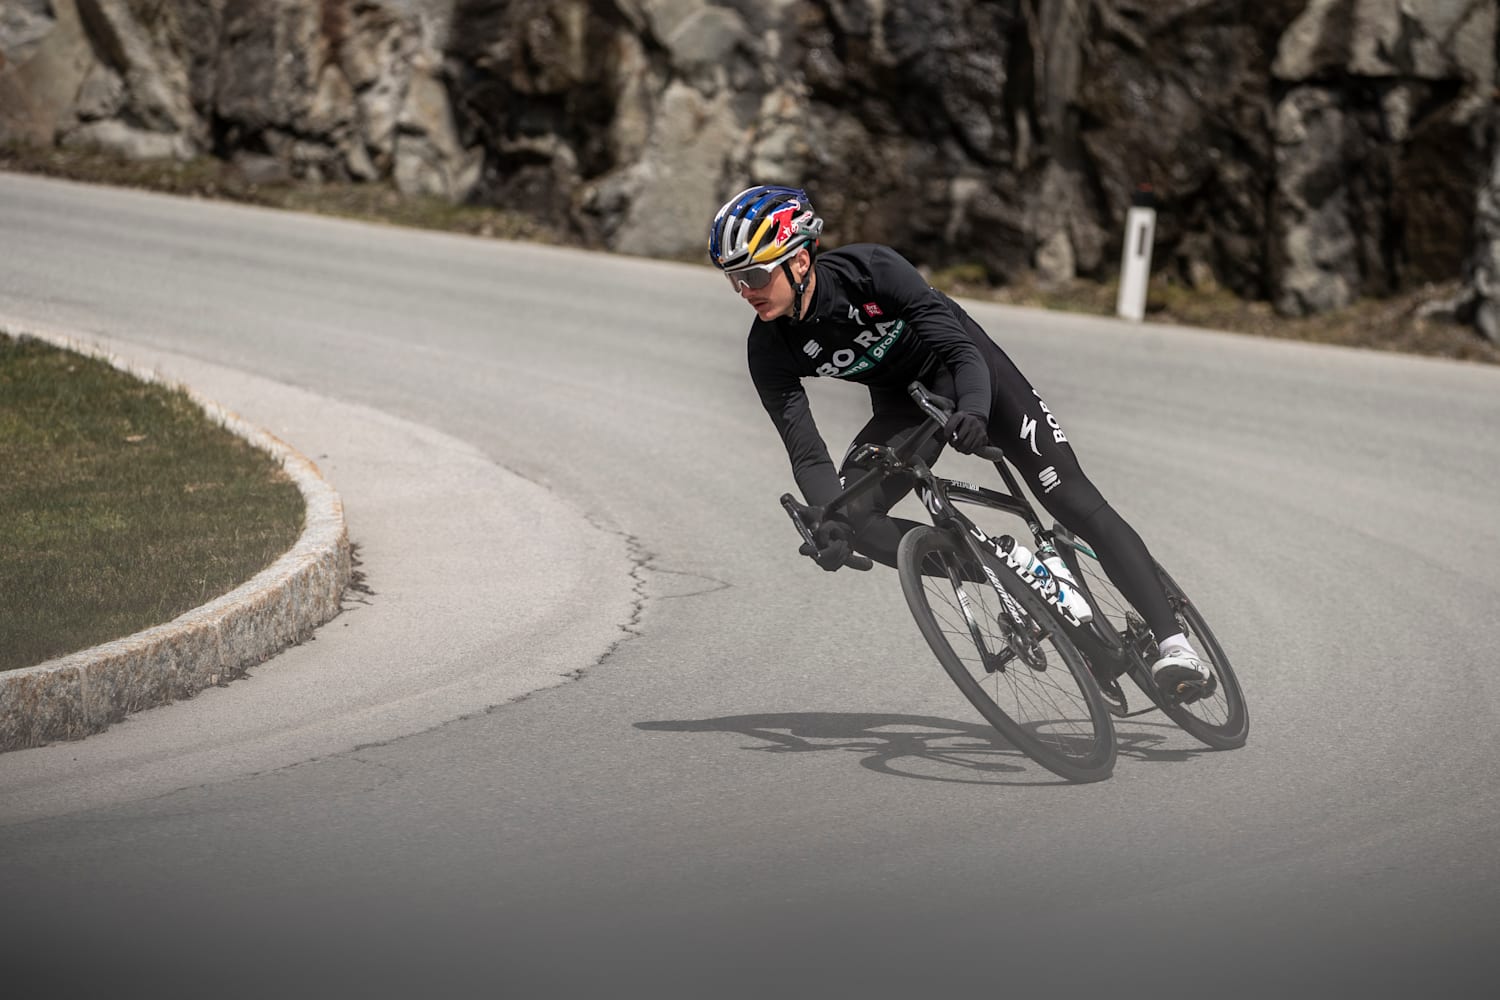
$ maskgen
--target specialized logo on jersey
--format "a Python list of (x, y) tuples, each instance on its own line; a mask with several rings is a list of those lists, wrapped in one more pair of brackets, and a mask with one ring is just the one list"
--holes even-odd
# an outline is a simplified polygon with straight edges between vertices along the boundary
[[(1040, 456), (1035, 439), (1037, 420), (1032, 417), (1023, 415), (1018, 436), (1020, 440), (1026, 441), (1034, 454)], [(1037, 397), (1039, 405), (1048, 425), (1052, 430), (1052, 435), (1055, 443), (1066, 443), (1067, 439), (1058, 422), (1042, 399), (1037, 391), (1033, 388), (1033, 394)]]

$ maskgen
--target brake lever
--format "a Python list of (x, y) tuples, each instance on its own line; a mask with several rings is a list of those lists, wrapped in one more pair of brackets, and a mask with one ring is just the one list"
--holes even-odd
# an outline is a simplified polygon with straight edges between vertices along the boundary
[[(931, 396), (922, 384), (915, 381), (908, 386), (908, 393), (918, 407), (930, 418), (945, 426), (952, 414), (940, 407), (936, 401), (950, 402), (944, 398)], [(975, 456), (992, 462), (999, 463), (1005, 460), (1003, 450), (993, 444), (988, 444), (972, 452)]]
[[(812, 518), (813, 524), (820, 523), (826, 508), (799, 504), (790, 493), (785, 493), (779, 500), (797, 528), (805, 543), (814, 551), (818, 548), (812, 531), (803, 520), (803, 515), (817, 515)], [(843, 565), (861, 572), (871, 570), (874, 564), (869, 557), (856, 553), (851, 553), (846, 559)]]
[(908, 394), (916, 404), (927, 416), (941, 424), (946, 424), (951, 414), (939, 407), (923, 385), (917, 380), (908, 385)]
[[(797, 528), (804, 541), (816, 547), (814, 537), (811, 530), (803, 520), (802, 513), (812, 514), (815, 509), (798, 503), (790, 493), (781, 495), (780, 502)], [(817, 523), (822, 520), (822, 511), (820, 508), (812, 522)]]

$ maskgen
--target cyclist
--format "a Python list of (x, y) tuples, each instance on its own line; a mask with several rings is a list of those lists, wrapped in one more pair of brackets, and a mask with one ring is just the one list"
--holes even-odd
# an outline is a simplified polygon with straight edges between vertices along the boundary
[[(886, 245), (858, 244), (818, 253), (823, 224), (803, 189), (763, 184), (738, 193), (721, 207), (711, 223), (708, 245), (711, 260), (756, 314), (747, 339), (750, 377), (786, 448), (797, 485), (809, 505), (822, 505), (838, 493), (853, 469), (847, 458), (862, 443), (896, 444), (927, 420), (905, 391), (917, 380), (957, 403), (942, 437), (965, 455), (993, 441), (1022, 473), (1042, 505), (1064, 525), (1090, 542), (1107, 574), (1161, 640), (1152, 672), (1160, 685), (1189, 699), (1208, 688), (1210, 674), (1177, 624), (1144, 542), (1084, 475), (1058, 419), (1002, 349), (948, 296), (929, 286), (912, 264)], [(917, 523), (889, 516), (890, 508), (915, 485), (896, 476), (820, 523), (814, 530), (815, 546), (802, 546), (826, 570), (838, 570), (854, 550), (893, 568), (899, 539)], [(847, 450), (843, 467), (836, 470), (815, 424), (801, 379), (828, 376), (867, 385), (874, 413)], [(931, 466), (946, 442), (935, 437), (920, 456)]]

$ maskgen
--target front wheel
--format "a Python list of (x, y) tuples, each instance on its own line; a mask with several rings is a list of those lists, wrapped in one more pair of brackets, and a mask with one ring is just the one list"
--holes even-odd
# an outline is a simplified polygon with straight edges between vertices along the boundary
[(1083, 782), (1105, 779), (1111, 774), (1117, 753), (1110, 714), (1085, 661), (1043, 600), (1012, 572), (988, 559), (989, 573), (965, 542), (943, 529), (922, 526), (904, 535), (896, 557), (904, 595), (920, 630), (946, 672), (979, 712), (1010, 742), (1047, 769), (1069, 780)]

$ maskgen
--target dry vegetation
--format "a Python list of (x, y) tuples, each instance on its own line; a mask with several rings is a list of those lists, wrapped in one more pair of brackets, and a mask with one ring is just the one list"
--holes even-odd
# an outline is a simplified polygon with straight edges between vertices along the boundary
[(263, 206), (475, 235), (542, 242), (560, 242), (558, 236), (539, 223), (516, 214), (479, 206), (456, 205), (436, 197), (403, 195), (387, 184), (357, 183), (256, 182), (232, 165), (208, 156), (190, 161), (134, 161), (91, 150), (0, 146), (0, 169), (193, 197), (214, 198)]
[[(186, 163), (166, 161), (134, 162), (94, 151), (0, 146), (0, 169), (193, 196), (231, 200), (279, 208), (484, 236), (553, 243), (568, 242), (564, 236), (518, 214), (480, 206), (454, 205), (436, 197), (403, 196), (386, 183), (254, 183), (234, 166), (209, 157)], [(1273, 337), (1413, 353), (1500, 364), (1500, 346), (1488, 343), (1471, 328), (1438, 319), (1424, 318), (1417, 313), (1422, 304), (1454, 294), (1455, 286), (1431, 286), (1388, 299), (1367, 299), (1336, 313), (1304, 318), (1279, 317), (1266, 302), (1246, 301), (1220, 289), (1193, 287), (1160, 273), (1153, 280), (1148, 298), (1148, 316), (1151, 320)], [(935, 284), (954, 294), (1008, 303), (1105, 315), (1114, 314), (1116, 284), (1078, 281), (1057, 288), (1025, 283), (995, 288), (976, 278), (977, 269), (956, 266), (932, 276)]]
[[(1222, 289), (1193, 289), (1167, 275), (1157, 274), (1148, 289), (1147, 318), (1153, 321), (1287, 339), (1419, 354), (1500, 364), (1500, 346), (1488, 343), (1473, 328), (1418, 315), (1423, 304), (1454, 296), (1458, 285), (1430, 286), (1389, 299), (1366, 299), (1338, 312), (1301, 318), (1279, 317), (1268, 302), (1243, 300)], [(1064, 286), (1044, 287), (1029, 282), (996, 289), (973, 281), (966, 269), (953, 269), (934, 276), (933, 282), (951, 293), (1010, 304), (1113, 316), (1118, 292), (1118, 284), (1077, 281)]]

